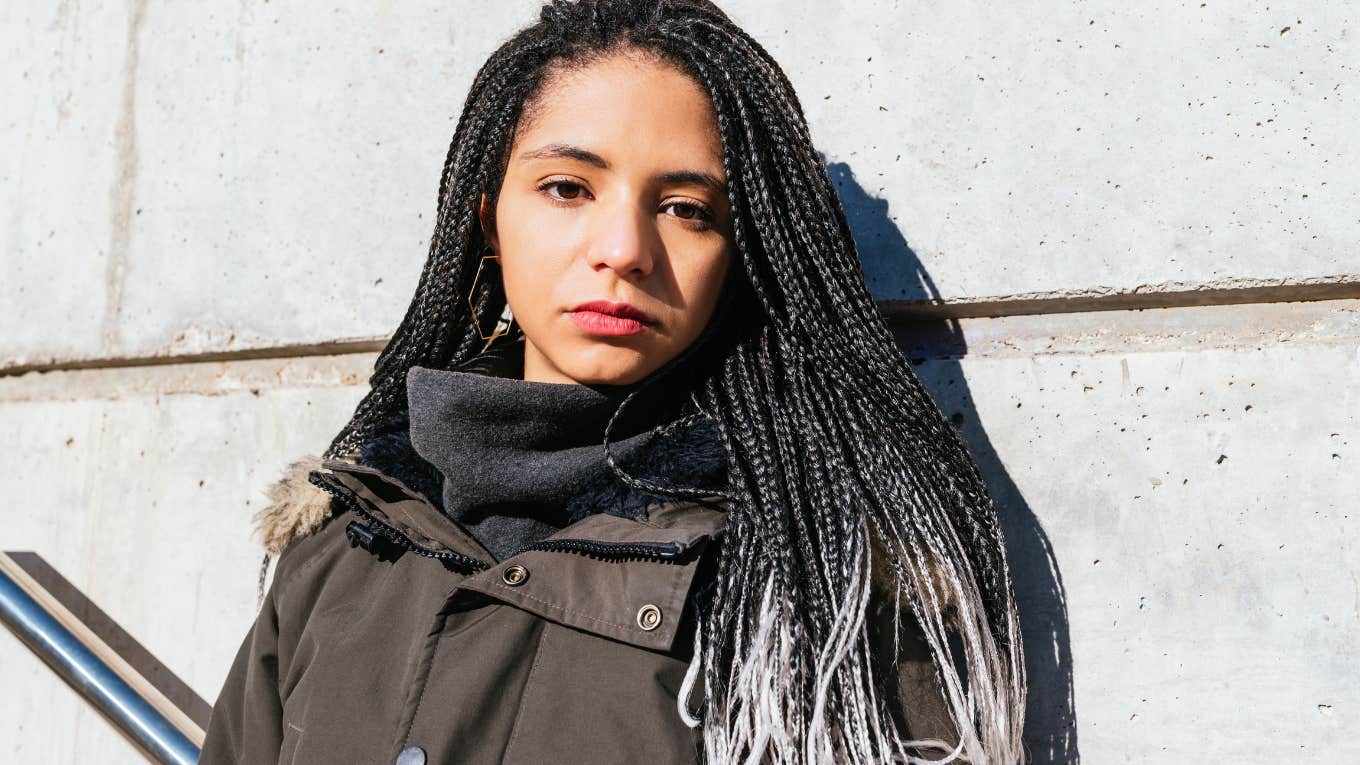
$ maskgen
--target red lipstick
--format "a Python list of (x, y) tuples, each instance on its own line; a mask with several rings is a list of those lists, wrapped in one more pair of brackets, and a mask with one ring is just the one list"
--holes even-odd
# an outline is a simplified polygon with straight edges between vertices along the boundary
[(597, 300), (580, 304), (571, 309), (567, 316), (584, 331), (601, 336), (622, 336), (635, 334), (643, 331), (655, 323), (655, 319), (640, 309), (628, 303), (619, 303), (602, 300)]

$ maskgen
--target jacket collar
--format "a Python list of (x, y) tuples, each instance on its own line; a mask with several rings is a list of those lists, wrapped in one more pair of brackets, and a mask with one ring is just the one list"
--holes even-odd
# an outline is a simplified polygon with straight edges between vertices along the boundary
[[(452, 533), (485, 558), (487, 551), (441, 512), (439, 505), (442, 477), (436, 468), (421, 458), (411, 445), (406, 417), (404, 412), (383, 425), (355, 451), (330, 462), (316, 455), (303, 455), (289, 464), (282, 476), (266, 489), (266, 504), (252, 516), (254, 532), (268, 555), (279, 556), (290, 541), (316, 532), (332, 514), (331, 494), (310, 478), (328, 462), (332, 465), (324, 470), (355, 476), (371, 475), (367, 483), (375, 488), (388, 485), (380, 496), (404, 498), (399, 511), (411, 514), (395, 520), (418, 536), (423, 534), (433, 539)], [(714, 464), (714, 455), (701, 428), (692, 428), (676, 437), (659, 438), (656, 448), (647, 450), (633, 474), (645, 478), (660, 477), (660, 481), (704, 485), (703, 478), (720, 474), (721, 462)], [(664, 508), (677, 502), (640, 491), (610, 477), (582, 486), (571, 502), (578, 507), (646, 522), (652, 514), (666, 512)], [(687, 504), (714, 505), (724, 512), (728, 507), (718, 493)]]
[[(321, 461), (320, 469), (309, 472), (309, 481), (341, 500), (391, 541), (428, 557), (444, 557), (472, 569), (490, 568), (495, 564), (489, 552), (461, 526), (443, 514), (429, 498), (379, 470), (349, 461), (332, 459)], [(649, 504), (644, 518), (636, 519), (602, 512), (587, 515), (546, 538), (562, 549), (573, 543), (584, 551), (584, 542), (596, 541), (604, 545), (630, 545), (641, 548), (638, 552), (662, 560), (683, 558), (693, 547), (721, 533), (726, 519), (724, 497), (714, 494), (695, 501), (673, 500)]]
[[(326, 460), (308, 475), (311, 483), (331, 494), (360, 519), (346, 528), (352, 546), (362, 546), (380, 558), (409, 552), (436, 559), (462, 576), (457, 590), (489, 596), (553, 621), (653, 650), (671, 650), (686, 607), (703, 546), (722, 535), (726, 518), (720, 495), (693, 501), (673, 500), (650, 505), (644, 518), (631, 518), (605, 513), (590, 514), (524, 550), (499, 562), (474, 538), (434, 506), (430, 499), (377, 469), (344, 460)], [(513, 574), (525, 572), (526, 578), (517, 582)]]
[[(493, 597), (546, 618), (650, 649), (668, 650), (672, 644), (703, 547), (723, 534), (728, 504), (718, 492), (692, 500), (665, 498), (635, 489), (609, 476), (582, 486), (571, 504), (591, 512), (572, 514), (577, 519), (541, 541), (500, 562), (440, 507), (442, 475), (416, 452), (410, 442), (408, 418), (404, 412), (383, 425), (355, 452), (329, 461), (309, 454), (292, 463), (283, 477), (267, 490), (269, 503), (254, 516), (256, 531), (269, 555), (278, 556), (291, 540), (313, 533), (348, 508), (358, 517), (344, 528), (352, 546), (362, 546), (379, 557), (410, 552), (437, 560), (462, 576), (458, 589)], [(633, 475), (667, 484), (711, 486), (707, 479), (723, 477), (721, 453), (714, 455), (711, 423), (657, 439), (654, 447), (643, 451), (637, 464), (624, 464)], [(531, 580), (517, 586), (505, 583), (505, 570), (519, 564), (531, 572)], [(634, 617), (647, 604), (660, 610), (660, 622), (643, 629)]]

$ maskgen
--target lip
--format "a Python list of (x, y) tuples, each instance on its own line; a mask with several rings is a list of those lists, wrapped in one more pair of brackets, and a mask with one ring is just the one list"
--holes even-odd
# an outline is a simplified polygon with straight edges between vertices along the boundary
[(628, 303), (598, 300), (582, 303), (572, 308), (568, 313), (569, 318), (580, 328), (592, 334), (608, 336), (620, 336), (636, 334), (645, 330), (656, 323), (655, 319), (640, 309)]

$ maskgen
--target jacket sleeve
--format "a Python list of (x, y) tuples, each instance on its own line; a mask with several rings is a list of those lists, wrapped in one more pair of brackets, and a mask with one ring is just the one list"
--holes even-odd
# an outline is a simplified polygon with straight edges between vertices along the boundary
[(229, 763), (277, 763), (282, 741), (282, 705), (279, 688), (279, 629), (276, 593), (280, 578), (276, 567), (276, 574), (254, 623), (243, 639), (212, 711), (199, 761), (200, 765), (213, 765)]
[[(938, 739), (953, 747), (960, 741), (922, 628), (904, 599), (895, 598), (896, 580), (890, 575), (884, 548), (876, 542), (872, 555), (873, 584), (866, 614), (866, 630), (879, 687), (889, 711), (903, 736), (912, 739)], [(921, 756), (936, 758), (949, 752), (923, 748)]]
[[(952, 747), (958, 743), (958, 737), (951, 719), (944, 693), (938, 681), (928, 645), (917, 621), (908, 608), (896, 615), (900, 621), (899, 632), (894, 646), (894, 603), (881, 599), (869, 605), (870, 641), (882, 680), (881, 687), (889, 711), (904, 736), (915, 739), (940, 739)], [(948, 752), (925, 750), (922, 755), (937, 757)]]

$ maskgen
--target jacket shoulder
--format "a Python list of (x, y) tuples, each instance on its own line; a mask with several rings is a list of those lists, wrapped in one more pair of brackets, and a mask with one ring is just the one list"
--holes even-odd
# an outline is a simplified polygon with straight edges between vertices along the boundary
[(253, 533), (268, 554), (277, 558), (292, 541), (312, 534), (322, 527), (332, 514), (331, 495), (310, 482), (307, 476), (313, 471), (322, 469), (323, 457), (309, 454), (301, 457), (290, 463), (281, 477), (266, 489), (267, 504), (252, 516)]

